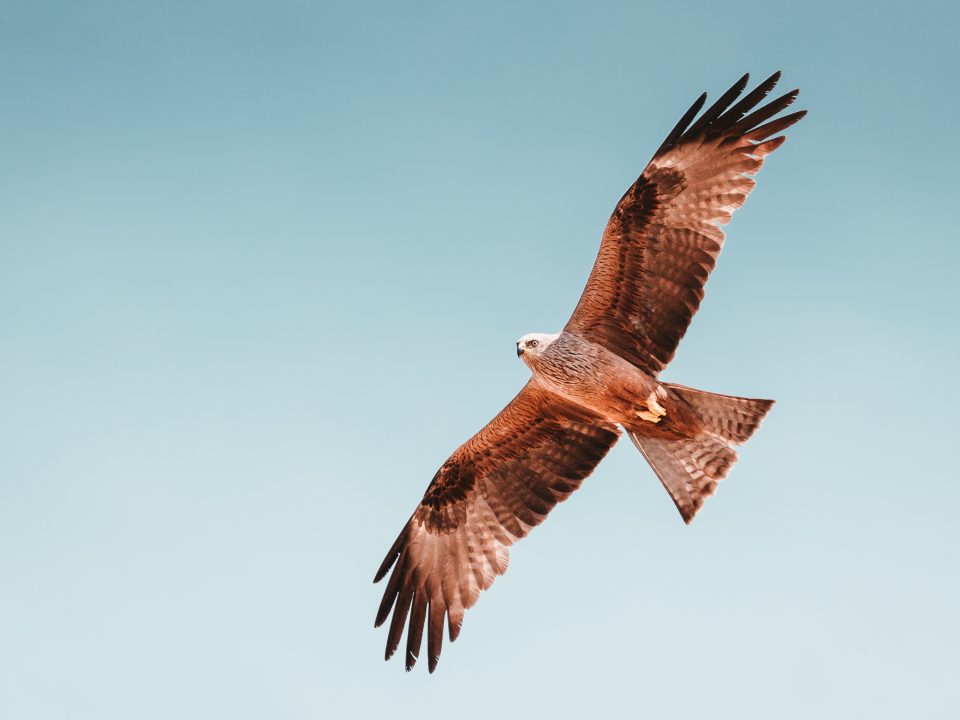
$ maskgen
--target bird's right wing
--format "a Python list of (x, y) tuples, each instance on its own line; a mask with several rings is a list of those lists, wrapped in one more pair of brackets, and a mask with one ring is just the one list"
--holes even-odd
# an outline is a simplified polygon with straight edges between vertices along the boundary
[(617, 441), (620, 430), (600, 416), (560, 398), (532, 380), (486, 427), (456, 450), (435, 475), (420, 504), (390, 550), (374, 578), (377, 583), (393, 568), (375, 622), (378, 627), (393, 613), (387, 641), (386, 658), (390, 658), (398, 646), (409, 615), (405, 667), (411, 670), (419, 654), (425, 623), (428, 631), (429, 670), (434, 671), (440, 652), (445, 617), (451, 642), (458, 636), (465, 610), (473, 605), (479, 596), (508, 566), (508, 547), (544, 520), (551, 509), (575, 491)]
[(753, 177), (763, 164), (764, 157), (781, 145), (786, 136), (775, 136), (805, 115), (803, 110), (771, 120), (797, 97), (796, 89), (757, 108), (779, 79), (777, 73), (738, 100), (749, 79), (746, 75), (694, 121), (707, 96), (702, 95), (677, 124), (638, 179), (621, 198), (608, 222), (596, 260), (581, 299), (565, 329), (602, 345), (654, 376), (670, 361), (702, 299), (703, 288), (721, 250), (725, 235), (719, 226), (727, 222), (754, 187)]

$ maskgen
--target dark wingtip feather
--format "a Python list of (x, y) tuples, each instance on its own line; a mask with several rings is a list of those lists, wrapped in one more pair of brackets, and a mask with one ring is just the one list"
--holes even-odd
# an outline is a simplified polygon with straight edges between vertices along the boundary
[[(728, 90), (724, 95), (725, 96), (729, 95), (735, 98), (741, 94), (748, 84), (750, 79), (750, 75), (748, 71), (738, 79)], [(729, 105), (728, 101), (727, 105)]]
[(737, 97), (742, 93), (749, 81), (749, 73), (746, 73), (736, 82), (709, 108), (700, 117), (686, 132), (692, 136), (717, 120)]
[(414, 594), (407, 632), (407, 641), (405, 666), (408, 671), (415, 667), (421, 648), (427, 608), (427, 600), (422, 590), (418, 590)]
[[(698, 118), (694, 119), (705, 103), (706, 93), (702, 94), (669, 134), (654, 156), (658, 157), (675, 147), (686, 139), (701, 134), (716, 137), (722, 136), (732, 138), (752, 131), (791, 104), (797, 97), (799, 90), (791, 91), (758, 108), (757, 107), (769, 94), (781, 79), (782, 72), (778, 69), (747, 94), (740, 97), (749, 82), (749, 73), (745, 74)], [(798, 115), (791, 122), (795, 122), (803, 115)], [(777, 131), (772, 129), (767, 137)]]
[(706, 101), (707, 97), (707, 93), (703, 92), (681, 118), (670, 132), (658, 150), (654, 153), (654, 157), (657, 157), (666, 151), (670, 149), (683, 134), (693, 119), (702, 108)]
[(372, 582), (376, 584), (380, 582), (393, 565), (396, 560), (399, 556), (399, 551), (395, 553), (391, 551), (380, 565)]
[(444, 603), (439, 595), (435, 595), (430, 601), (427, 632), (427, 643), (429, 672), (433, 673), (437, 665), (442, 647), (444, 621), (446, 616)]
[(779, 70), (775, 72), (742, 98), (725, 113), (722, 119), (722, 125), (728, 126), (740, 120), (744, 115), (755, 107), (760, 102), (772, 91), (779, 81), (781, 74)]
[(390, 659), (396, 651), (399, 646), (404, 627), (409, 612), (412, 599), (412, 590), (403, 589), (397, 600), (388, 634), (385, 656), (386, 661)]
[(734, 124), (732, 128), (739, 132), (745, 132), (756, 127), (786, 108), (794, 102), (799, 94), (799, 89), (793, 89), (769, 102), (751, 113)]
[(788, 128), (804, 117), (808, 112), (805, 110), (801, 110), (770, 121), (753, 129), (746, 133), (747, 138), (759, 143), (767, 138)]
[(383, 624), (386, 619), (389, 615), (394, 603), (398, 596), (401, 583), (404, 575), (403, 568), (405, 563), (402, 559), (395, 567), (386, 587), (376, 616), (374, 628), (378, 627)]
[(462, 622), (455, 622), (452, 618), (448, 617), (448, 637), (450, 642), (454, 642), (458, 638), (462, 628)]
[(399, 556), (406, 538), (407, 532), (407, 525), (404, 528), (397, 537), (377, 571), (373, 580), (374, 584), (378, 583), (385, 576)]

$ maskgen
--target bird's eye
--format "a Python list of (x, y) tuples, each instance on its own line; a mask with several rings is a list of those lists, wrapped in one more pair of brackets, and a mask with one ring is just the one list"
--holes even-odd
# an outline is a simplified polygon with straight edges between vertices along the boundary
[(534, 348), (538, 346), (538, 344), (539, 344), (537, 340), (532, 340), (531, 342), (530, 340), (529, 346)]

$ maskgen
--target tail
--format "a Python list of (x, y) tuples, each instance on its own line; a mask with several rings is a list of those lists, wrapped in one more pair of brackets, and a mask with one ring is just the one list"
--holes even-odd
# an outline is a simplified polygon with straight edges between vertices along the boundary
[(715, 492), (717, 483), (727, 475), (737, 459), (737, 454), (733, 447), (749, 440), (775, 401), (752, 399), (722, 395), (666, 383), (666, 387), (688, 405), (700, 420), (701, 428), (691, 436), (667, 438), (644, 432), (645, 427), (628, 428), (628, 435), (650, 464), (673, 499), (685, 523), (690, 523), (707, 498)]

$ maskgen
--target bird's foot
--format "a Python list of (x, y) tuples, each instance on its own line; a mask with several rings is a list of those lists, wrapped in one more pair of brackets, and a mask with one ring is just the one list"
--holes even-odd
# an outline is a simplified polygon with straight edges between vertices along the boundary
[(644, 420), (655, 424), (660, 422), (666, 415), (666, 410), (657, 400), (657, 392), (655, 389), (645, 400), (646, 407), (636, 413), (638, 417)]

